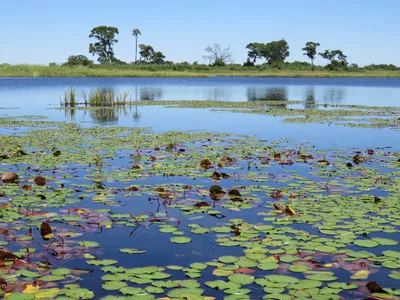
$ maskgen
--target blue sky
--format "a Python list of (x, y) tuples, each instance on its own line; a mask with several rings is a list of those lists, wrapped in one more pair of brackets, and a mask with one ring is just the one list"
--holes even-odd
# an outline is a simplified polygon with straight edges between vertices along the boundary
[[(138, 43), (149, 44), (166, 55), (168, 60), (176, 61), (203, 62), (204, 49), (208, 44), (219, 43), (224, 47), (231, 46), (235, 63), (244, 63), (247, 53), (245, 46), (250, 42), (267, 42), (283, 38), (288, 41), (291, 54), (288, 61), (307, 60), (301, 49), (307, 41), (316, 41), (321, 44), (320, 51), (327, 49), (341, 49), (348, 57), (349, 62), (361, 65), (372, 63), (392, 63), (400, 66), (400, 19), (398, 15), (400, 8), (400, 0), (338, 0), (334, 1), (312, 0), (170, 0), (154, 0), (150, 1), (124, 0), (0, 0), (0, 27), (3, 35), (0, 51), (0, 63), (15, 63), (47, 64), (51, 62), (63, 63), (69, 55), (83, 54), (91, 57), (88, 52), (89, 36), (91, 28), (102, 25), (119, 27), (119, 42), (114, 48), (117, 58), (129, 62), (134, 60), (134, 40), (131, 34), (133, 28), (139, 28), (142, 33)], [(315, 62), (322, 65), (326, 62), (319, 57)]]

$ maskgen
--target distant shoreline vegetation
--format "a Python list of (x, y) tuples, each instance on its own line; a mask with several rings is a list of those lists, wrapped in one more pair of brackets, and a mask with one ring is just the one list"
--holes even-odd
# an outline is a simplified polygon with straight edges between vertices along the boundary
[[(52, 62), (48, 66), (23, 64), (19, 65), (0, 64), (0, 77), (201, 77), (224, 76), (275, 77), (400, 77), (400, 68), (392, 64), (373, 64), (361, 67), (356, 64), (348, 62), (347, 57), (340, 49), (326, 49), (322, 52), (317, 51), (321, 43), (314, 41), (308, 41), (302, 49), (303, 55), (308, 58), (309, 62), (303, 61), (287, 62), (286, 59), (290, 56), (289, 45), (285, 39), (266, 42), (251, 42), (245, 46), (248, 52), (246, 61), (242, 64), (234, 64), (230, 46), (224, 47), (217, 43), (206, 46), (203, 58), (206, 63), (202, 64), (196, 61), (192, 63), (186, 62), (175, 62), (167, 60), (163, 52), (156, 50), (150, 45), (138, 44), (138, 39), (142, 34), (140, 29), (136, 28), (132, 30), (132, 35), (135, 40), (134, 61), (129, 63), (116, 58), (114, 51), (114, 47), (118, 42), (119, 31), (117, 27), (101, 25), (93, 28), (88, 36), (91, 41), (89, 45), (89, 54), (96, 57), (98, 64), (83, 54), (70, 55), (65, 63), (59, 64)], [(329, 62), (326, 66), (315, 65), (314, 61), (318, 55)]]
[(23, 64), (19, 65), (0, 64), (0, 77), (198, 77), (231, 76), (266, 77), (319, 77), (323, 78), (344, 77), (400, 77), (400, 69), (392, 65), (371, 65), (363, 67), (348, 66), (346, 69), (336, 70), (330, 70), (322, 66), (314, 66), (314, 71), (311, 70), (311, 64), (306, 62), (285, 62), (277, 66), (271, 66), (267, 64), (252, 66), (244, 66), (237, 64), (228, 64), (224, 66), (212, 66), (204, 64), (190, 63), (186, 62), (182, 63), (146, 64), (94, 64), (86, 66), (79, 65), (75, 66), (59, 65), (53, 63), (48, 66)]

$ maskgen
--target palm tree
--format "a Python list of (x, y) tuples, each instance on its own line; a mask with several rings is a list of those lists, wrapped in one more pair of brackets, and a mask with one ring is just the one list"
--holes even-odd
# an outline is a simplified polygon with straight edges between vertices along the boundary
[(141, 35), (141, 31), (138, 29), (134, 29), (132, 30), (132, 34), (135, 38), (136, 42), (135, 60), (135, 64), (137, 61), (137, 45), (138, 35)]

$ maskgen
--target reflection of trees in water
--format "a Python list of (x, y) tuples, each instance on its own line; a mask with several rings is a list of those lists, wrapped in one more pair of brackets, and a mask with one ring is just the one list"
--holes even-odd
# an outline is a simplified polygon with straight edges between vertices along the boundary
[(138, 106), (136, 105), (135, 104), (135, 108), (133, 112), (132, 111), (132, 106), (130, 106), (130, 114), (135, 122), (139, 122), (141, 118), (141, 114), (138, 110)]
[(225, 87), (213, 87), (209, 89), (208, 90), (207, 100), (220, 101), (229, 101), (230, 95), (230, 89), (229, 89)]
[(135, 122), (139, 122), (142, 116), (138, 110), (138, 106), (129, 105), (129, 107), (125, 106), (126, 107), (103, 108), (89, 110), (90, 117), (94, 123), (97, 123), (105, 125), (114, 125), (118, 123), (120, 116), (124, 116), (127, 119), (132, 118)]
[(334, 87), (330, 88), (326, 88), (324, 91), (324, 102), (327, 103), (336, 104), (341, 103), (345, 96), (345, 89), (341, 87)]
[[(248, 101), (281, 101), (287, 101), (288, 99), (288, 95), (287, 88), (283, 87), (251, 87), (247, 89), (247, 95)], [(286, 104), (281, 106), (286, 107)]]
[(157, 100), (161, 99), (163, 95), (163, 91), (162, 88), (157, 88), (148, 87), (144, 88), (140, 88), (139, 94), (140, 92), (140, 100)]
[(118, 123), (120, 112), (121, 114), (121, 109), (118, 108), (100, 108), (98, 109), (94, 109), (89, 111), (90, 117), (93, 121), (93, 122), (106, 125), (113, 125)]
[(317, 108), (315, 96), (315, 89), (314, 87), (310, 87), (306, 89), (305, 100), (305, 109), (315, 109)]

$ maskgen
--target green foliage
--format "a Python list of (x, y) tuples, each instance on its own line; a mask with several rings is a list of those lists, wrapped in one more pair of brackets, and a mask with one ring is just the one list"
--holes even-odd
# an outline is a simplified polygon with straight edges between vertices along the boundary
[(163, 55), (163, 53), (159, 51), (155, 51), (153, 47), (151, 45), (147, 45), (141, 44), (140, 46), (139, 44), (140, 51), (139, 53), (141, 57), (142, 62), (148, 63), (151, 64), (160, 64), (164, 63), (165, 55)]
[(268, 65), (278, 65), (284, 63), (285, 59), (290, 55), (288, 43), (283, 39), (278, 41), (273, 41), (266, 44), (260, 43), (250, 43), (245, 47), (250, 50), (248, 52), (248, 57), (249, 61), (253, 61), (254, 64), (258, 58), (266, 58)]
[(392, 64), (371, 64), (366, 66), (365, 65), (364, 69), (369, 70), (388, 70), (393, 71), (400, 70), (400, 68)]
[(314, 64), (313, 64), (315, 57), (317, 54), (317, 47), (321, 45), (320, 44), (316, 42), (307, 42), (306, 45), (302, 50), (306, 52), (303, 54), (308, 56), (307, 57), (311, 60), (312, 70), (314, 70)]
[(199, 77), (222, 76), (252, 76), (275, 77), (400, 77), (400, 72), (397, 70), (386, 70), (377, 68), (371, 69), (359, 67), (358, 69), (354, 68), (350, 65), (345, 69), (333, 72), (322, 66), (315, 66), (315, 72), (310, 71), (312, 65), (308, 62), (300, 62), (287, 62), (277, 65), (270, 65), (266, 63), (261, 65), (247, 66), (243, 66), (236, 64), (228, 64), (222, 67), (211, 66), (207, 64), (193, 64), (186, 62), (178, 63), (166, 62), (162, 64), (117, 64), (113, 63), (109, 64), (94, 64), (91, 66), (64, 66), (50, 67), (42, 65), (20, 65), (0, 64), (0, 76), (23, 77), (127, 77)]
[(267, 43), (262, 53), (263, 55), (267, 60), (268, 64), (279, 64), (284, 62), (284, 60), (290, 55), (288, 43), (284, 40), (283, 39), (278, 41), (273, 41), (269, 43)]
[(90, 106), (99, 107), (103, 107), (122, 106), (126, 105), (128, 101), (128, 93), (126, 92), (120, 94), (116, 94), (113, 88), (101, 88), (100, 89), (96, 89), (92, 91), (89, 95), (88, 100), (84, 94), (85, 102), (86, 104), (87, 102)]
[(71, 107), (75, 107), (76, 103), (76, 92), (74, 88), (70, 87), (71, 88), (66, 88), (64, 92), (64, 97), (62, 101), (61, 99), (61, 106), (65, 106), (65, 107), (69, 106)]
[(70, 56), (69, 56), (66, 63), (63, 64), (66, 66), (91, 66), (93, 63), (93, 61), (88, 59), (86, 56), (82, 55), (72, 55)]
[(325, 59), (329, 60), (331, 62), (326, 67), (331, 70), (337, 70), (344, 69), (346, 68), (348, 64), (347, 60), (347, 56), (343, 54), (344, 53), (340, 50), (326, 50), (322, 53), (318, 54)]
[(266, 45), (261, 43), (256, 43), (256, 42), (254, 43), (249, 43), (246, 47), (246, 49), (250, 50), (248, 52), (248, 62), (253, 62), (253, 66), (255, 64), (257, 59), (261, 59), (263, 56), (262, 52)]
[(92, 29), (89, 38), (93, 38), (97, 41), (94, 43), (90, 43), (89, 48), (89, 52), (93, 55), (98, 55), (98, 61), (103, 64), (104, 63), (108, 63), (113, 62), (114, 56), (113, 45), (119, 41), (115, 38), (117, 34), (119, 34), (118, 28), (114, 27), (104, 26), (99, 26)]

